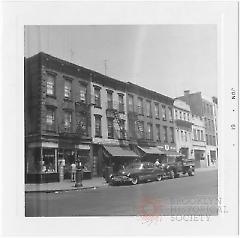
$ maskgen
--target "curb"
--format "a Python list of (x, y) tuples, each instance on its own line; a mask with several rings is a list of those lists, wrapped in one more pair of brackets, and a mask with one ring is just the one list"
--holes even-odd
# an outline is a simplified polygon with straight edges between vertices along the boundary
[(25, 191), (25, 193), (57, 193), (61, 192), (76, 191), (86, 190), (91, 189), (95, 189), (106, 186), (107, 185), (102, 185), (104, 186), (96, 186), (84, 187), (74, 188), (76, 187), (69, 189), (56, 189), (52, 190), (54, 189), (50, 190), (37, 190)]

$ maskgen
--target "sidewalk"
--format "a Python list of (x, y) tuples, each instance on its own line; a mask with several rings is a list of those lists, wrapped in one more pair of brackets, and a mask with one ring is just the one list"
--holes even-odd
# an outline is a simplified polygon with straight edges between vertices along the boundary
[(105, 186), (108, 186), (108, 184), (106, 183), (104, 178), (100, 177), (96, 177), (88, 180), (83, 180), (82, 183), (83, 186), (81, 187), (75, 187), (75, 182), (71, 182), (70, 180), (66, 180), (62, 182), (47, 183), (39, 184), (25, 184), (25, 191), (26, 193), (35, 192), (53, 192), (68, 191), (77, 190), (92, 189)]

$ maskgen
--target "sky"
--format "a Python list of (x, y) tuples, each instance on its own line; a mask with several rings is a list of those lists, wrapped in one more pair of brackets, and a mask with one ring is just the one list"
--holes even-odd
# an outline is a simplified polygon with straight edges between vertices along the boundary
[(217, 30), (216, 25), (102, 25), (80, 26), (25, 26), (25, 42), (24, 51), (25, 57), (29, 57), (41, 51), (76, 64), (96, 71), (122, 81), (131, 82), (173, 98), (183, 95), (183, 90), (190, 90), (190, 92), (197, 92), (201, 91), (204, 95), (210, 96), (217, 96)]

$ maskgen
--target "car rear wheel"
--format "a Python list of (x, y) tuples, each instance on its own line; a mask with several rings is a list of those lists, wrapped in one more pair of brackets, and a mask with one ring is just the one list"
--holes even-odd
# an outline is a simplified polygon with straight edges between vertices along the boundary
[(157, 175), (156, 178), (157, 181), (161, 181), (162, 179), (162, 175)]
[(132, 177), (131, 183), (134, 185), (136, 185), (138, 182), (138, 177)]

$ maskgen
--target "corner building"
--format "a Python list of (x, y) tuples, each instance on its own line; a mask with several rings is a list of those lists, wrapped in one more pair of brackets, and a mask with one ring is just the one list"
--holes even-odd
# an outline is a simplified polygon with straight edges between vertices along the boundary
[(79, 159), (84, 163), (86, 170), (91, 170), (90, 150), (91, 138), (91, 129), (90, 110), (91, 106), (90, 85), (91, 72), (89, 70), (59, 59), (44, 53), (40, 53), (25, 60), (25, 99), (25, 169), (26, 183), (30, 182), (37, 183), (59, 181), (59, 165), (64, 165), (63, 177), (66, 179), (70, 178), (70, 167), (71, 163)]

